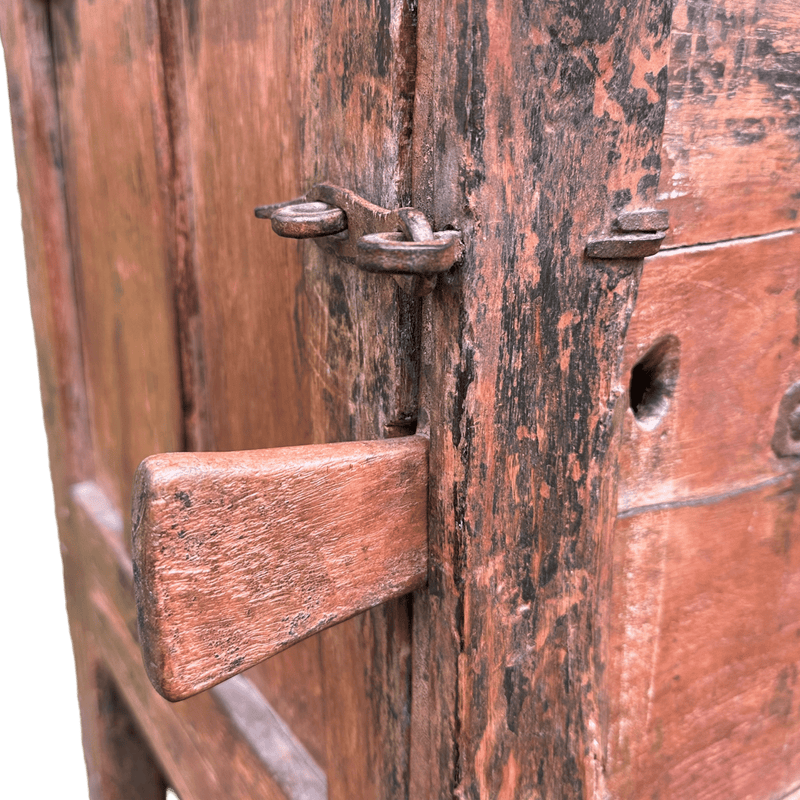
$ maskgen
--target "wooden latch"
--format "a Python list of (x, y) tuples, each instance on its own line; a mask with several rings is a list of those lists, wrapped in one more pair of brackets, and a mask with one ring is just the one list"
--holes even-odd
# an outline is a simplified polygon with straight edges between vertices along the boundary
[(428, 440), (420, 435), (385, 440), (222, 453), (176, 453), (145, 458), (135, 474), (133, 503), (133, 551), (140, 638), (147, 673), (156, 689), (169, 700), (180, 700), (222, 681), (314, 633), (425, 584), (427, 565)]

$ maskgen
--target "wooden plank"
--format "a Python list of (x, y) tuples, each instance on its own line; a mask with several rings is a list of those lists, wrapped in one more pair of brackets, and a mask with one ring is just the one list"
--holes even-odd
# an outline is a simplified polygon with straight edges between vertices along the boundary
[(270, 777), (254, 750), (219, 707), (210, 692), (172, 705), (153, 691), (144, 669), (138, 640), (132, 565), (122, 540), (124, 535), (122, 517), (97, 484), (88, 480), (71, 488), (71, 510), (75, 527), (81, 533), (68, 555), (69, 564), (80, 562), (86, 574), (85, 596), (91, 605), (93, 628), (103, 659), (126, 703), (135, 716), (145, 737), (157, 754), (165, 775), (183, 800), (214, 800), (220, 797), (248, 799), (263, 797), (269, 800), (291, 800)]
[(665, 103), (670, 3), (491, 3), (472, 1), (420, 3), (418, 76), (414, 124), (414, 203), (430, 213), (438, 230), (450, 225), (465, 232), (466, 257), (460, 271), (425, 301), (421, 394), (430, 416), (431, 454), (430, 568), (427, 597), (420, 592), (414, 603), (415, 662), (412, 797), (589, 798), (604, 796), (603, 749), (605, 642), (601, 634), (608, 609), (608, 549), (616, 505), (613, 480), (619, 436), (616, 411), (620, 356), (642, 263), (585, 260), (586, 240), (608, 228), (619, 211), (652, 207), (658, 180), (658, 158)]
[(387, 440), (227, 453), (175, 454), (148, 457), (137, 470), (133, 507), (133, 539), (140, 638), (149, 677), (158, 691), (170, 700), (181, 700), (244, 670), (316, 632), (423, 585), (427, 567), (427, 440), (421, 436)]
[(7, 65), (28, 277), (40, 375), (40, 381), (61, 545), (65, 558), (65, 591), (76, 664), (84, 752), (91, 800), (154, 800), (165, 795), (162, 774), (104, 668), (97, 641), (91, 630), (92, 615), (83, 592), (84, 565), (68, 556), (74, 551), (75, 533), (69, 524), (68, 486), (92, 470), (92, 450), (89, 436), (78, 323), (64, 186), (63, 162), (48, 5), (37, 2), (4, 2), (0, 8), (0, 26)]
[[(301, 185), (305, 188), (320, 180), (340, 184), (384, 208), (408, 204), (411, 188), (410, 149), (416, 64), (417, 3), (407, 0), (380, 0), (370, 3), (294, 2), (293, 40), (298, 107), (303, 110), (299, 123)], [(404, 295), (388, 277), (364, 274), (319, 253), (314, 244), (304, 245), (304, 288), (298, 308), (304, 331), (304, 356), (309, 369), (310, 411), (314, 441), (368, 440), (415, 431), (418, 412), (419, 301)], [(411, 671), (411, 621), (408, 601), (399, 599), (320, 634), (319, 642), (326, 729), (329, 792), (332, 798), (364, 797), (399, 800), (409, 796), (409, 734)]]
[(71, 0), (51, 5), (52, 24), (72, 251), (76, 264), (78, 306), (84, 338), (82, 342), (89, 394), (89, 405), (97, 479), (117, 507), (128, 506), (132, 476), (140, 460), (150, 453), (180, 449), (183, 430), (177, 341), (165, 224), (166, 215), (160, 183), (163, 179), (157, 157), (160, 135), (156, 107), (163, 102), (159, 66), (159, 46), (152, 5), (128, 2), (95, 5), (88, 0)]
[[(302, 742), (322, 769), (327, 769), (327, 755), (324, 696), (321, 675), (322, 667), (317, 636), (298, 642), (299, 643), (246, 672), (247, 678), (273, 706), (290, 729)], [(298, 685), (303, 687), (302, 693), (297, 691)]]
[(289, 800), (327, 800), (328, 795), (326, 775), (295, 735), (251, 682), (243, 676), (234, 676), (214, 688), (214, 696), (234, 724), (255, 750), (275, 781), (283, 790)]
[[(401, 296), (394, 283), (322, 260), (315, 246), (277, 240), (267, 224), (251, 218), (254, 205), (295, 197), (317, 180), (334, 180), (377, 203), (400, 206), (409, 196), (408, 152), (413, 95), (414, 3), (403, 0), (365, 4), (282, 2), (173, 4), (180, 29), (187, 97), (185, 124), (190, 144), (198, 288), (203, 321), (211, 435), (204, 446), (210, 449), (244, 449), (382, 437), (388, 433), (413, 432), (417, 406), (418, 302)], [(403, 797), (407, 785), (410, 622), (405, 602), (346, 623), (278, 655), (247, 673), (324, 767), (330, 754), (336, 769), (328, 775), (331, 797)], [(269, 415), (252, 402), (252, 397), (275, 398)], [(219, 107), (237, 108), (236, 114), (219, 117)], [(300, 680), (305, 684), (302, 696), (290, 689)]]
[(800, 84), (797, 79), (800, 45), (796, 0), (677, 0), (673, 17), (667, 114), (664, 132), (659, 203), (670, 210), (671, 228), (664, 246), (693, 244), (762, 234), (795, 227), (800, 206), (800, 139), (797, 132), (800, 115)]
[[(306, 367), (300, 343), (295, 299), (302, 286), (302, 265), (296, 244), (276, 239), (266, 226), (253, 219), (252, 208), (266, 197), (288, 197), (298, 193), (296, 174), (297, 108), (288, 89), (291, 66), (291, 9), (288, 3), (212, 4), (157, 0), (166, 95), (165, 123), (170, 163), (168, 203), (175, 235), (169, 255), (174, 265), (187, 450), (230, 449), (302, 444), (311, 440)], [(302, 643), (247, 674), (324, 767), (326, 754), (319, 658), (316, 641)], [(219, 108), (236, 106), (238, 116), (219, 115)], [(252, 397), (270, 398), (269, 415)], [(301, 696), (291, 689), (299, 681), (306, 687)], [(244, 358), (244, 353), (259, 354), (258, 358)]]
[[(687, 498), (715, 495), (764, 480), (793, 467), (790, 459), (778, 459), (771, 446), (781, 399), (800, 373), (800, 271), (798, 267), (800, 236), (792, 234), (661, 253), (647, 260), (626, 344), (620, 391), (628, 394), (632, 384), (648, 394), (636, 417), (630, 408), (626, 411), (623, 446), (620, 456), (619, 505), (622, 510)], [(669, 340), (673, 343), (645, 371), (633, 378), (635, 366), (655, 344)], [(674, 368), (674, 374), (664, 379), (664, 372)]]
[(97, 715), (105, 720), (104, 730), (109, 740), (103, 745), (107, 760), (107, 774), (113, 775), (115, 784), (112, 790), (108, 785), (103, 787), (100, 797), (127, 800), (132, 797), (160, 800), (166, 796), (167, 787), (159, 764), (140, 734), (137, 723), (121, 699), (119, 692), (111, 679), (102, 672), (95, 677), (97, 684)]
[(658, 796), (664, 800), (690, 797), (701, 800), (753, 797), (783, 797), (800, 783), (800, 724), (796, 690), (800, 652), (800, 490), (796, 474), (776, 477), (770, 485), (734, 492), (719, 502), (674, 503), (671, 507), (619, 519), (615, 532), (614, 588), (608, 685), (610, 708), (607, 770), (609, 795), (621, 798)]
[[(248, 2), (161, 3), (171, 13), (176, 27), (163, 33), (182, 69), (180, 76), (184, 86), (183, 104), (171, 107), (172, 125), (186, 140), (193, 220), (187, 245), (193, 248), (205, 374), (205, 398), (197, 397), (198, 409), (205, 402), (210, 427), (204, 449), (239, 450), (310, 443), (307, 369), (299, 340), (297, 296), (302, 290), (302, 267), (298, 243), (273, 236), (269, 224), (254, 218), (253, 209), (260, 204), (299, 195), (298, 117), (301, 112), (291, 81), (294, 58), (292, 35), (294, 6), (287, 0)], [(262, 397), (271, 410), (268, 414), (253, 397)], [(236, 113), (221, 114), (219, 109), (236, 109)]]
[[(299, 123), (301, 183), (306, 188), (319, 181), (340, 185), (387, 209), (410, 204), (410, 139), (416, 60), (415, 6), (407, 0), (380, 0), (372, 5), (306, 1), (295, 3), (296, 78), (299, 102), (304, 111)], [(315, 442), (370, 439), (394, 434), (397, 429), (414, 431), (418, 408), (419, 301), (404, 294), (388, 276), (369, 275), (320, 252), (314, 244), (305, 244), (305, 291), (301, 299), (305, 338), (305, 352), (310, 372), (311, 412)]]

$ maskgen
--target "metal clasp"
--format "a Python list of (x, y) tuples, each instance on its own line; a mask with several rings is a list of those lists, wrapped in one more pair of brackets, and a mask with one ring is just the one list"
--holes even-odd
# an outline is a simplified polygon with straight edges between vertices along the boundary
[(669, 226), (669, 218), (667, 210), (643, 209), (642, 210), (623, 212), (614, 220), (612, 232), (607, 235), (590, 239), (586, 246), (586, 257), (600, 259), (639, 259), (653, 255), (659, 251)]
[(321, 249), (368, 272), (390, 274), (406, 292), (422, 297), (434, 288), (438, 274), (449, 270), (463, 255), (463, 247), (460, 231), (450, 230), (434, 232), (423, 212), (410, 207), (388, 210), (370, 203), (349, 190), (326, 184), (316, 184), (304, 197), (284, 203), (255, 208), (256, 217), (271, 220), (273, 229), (278, 235), (291, 238), (312, 238)]

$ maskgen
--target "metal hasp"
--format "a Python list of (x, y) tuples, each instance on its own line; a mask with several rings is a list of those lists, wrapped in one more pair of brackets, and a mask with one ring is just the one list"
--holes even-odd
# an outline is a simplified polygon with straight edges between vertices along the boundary
[(453, 268), (464, 252), (460, 231), (452, 230), (434, 232), (424, 214), (419, 210), (408, 207), (390, 210), (372, 204), (350, 191), (333, 185), (317, 184), (304, 197), (284, 203), (256, 207), (255, 217), (271, 220), (273, 229), (280, 236), (299, 239), (312, 238), (321, 249), (368, 272), (391, 274), (405, 291), (418, 296), (426, 295), (435, 287), (437, 275)]
[(646, 209), (621, 213), (614, 221), (610, 235), (589, 239), (586, 248), (586, 257), (601, 259), (637, 259), (653, 255), (658, 252), (669, 225), (668, 212), (663, 210)]

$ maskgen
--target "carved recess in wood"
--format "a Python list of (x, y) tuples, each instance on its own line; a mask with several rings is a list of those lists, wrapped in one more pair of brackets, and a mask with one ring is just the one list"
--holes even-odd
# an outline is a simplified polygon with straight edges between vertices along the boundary
[(187, 453), (152, 456), (140, 464), (134, 485), (133, 542), (140, 636), (147, 672), (156, 689), (170, 700), (183, 699), (236, 674), (316, 632), (423, 585), (427, 567), (427, 440), (420, 436), (397, 439), (229, 453)]

